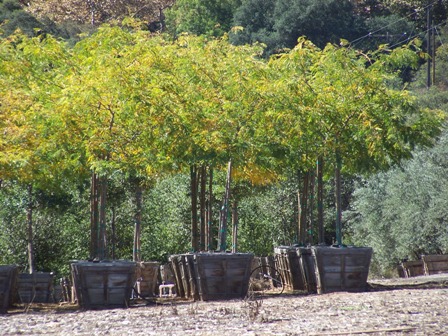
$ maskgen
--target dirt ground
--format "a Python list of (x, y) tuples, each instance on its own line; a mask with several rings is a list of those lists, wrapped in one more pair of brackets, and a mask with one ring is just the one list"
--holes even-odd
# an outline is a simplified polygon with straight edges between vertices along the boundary
[(0, 315), (0, 335), (215, 335), (395, 335), (448, 335), (448, 278), (429, 281), (427, 277), (425, 283), (408, 281), (404, 282), (378, 281), (372, 284), (369, 291), (361, 293), (350, 293), (342, 292), (317, 295), (294, 293), (285, 293), (276, 297), (265, 296), (261, 299), (199, 302), (190, 302), (168, 299), (154, 303), (136, 303), (128, 309), (82, 310), (75, 305), (65, 303), (49, 305), (16, 306), (5, 315)]

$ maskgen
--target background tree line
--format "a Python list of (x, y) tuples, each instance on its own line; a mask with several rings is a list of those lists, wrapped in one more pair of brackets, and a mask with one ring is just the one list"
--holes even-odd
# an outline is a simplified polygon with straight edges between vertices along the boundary
[[(121, 18), (121, 13), (132, 14), (137, 12), (151, 30), (165, 29), (174, 37), (185, 31), (201, 35), (220, 36), (236, 25), (245, 28), (231, 32), (230, 39), (235, 44), (259, 42), (266, 44), (265, 56), (293, 47), (299, 36), (306, 35), (322, 47), (328, 42), (338, 42), (341, 37), (353, 42), (357, 48), (371, 49), (383, 43), (393, 44), (408, 40), (412, 36), (425, 36), (425, 2), (415, 2), (410, 6), (392, 2), (370, 1), (232, 1), (179, 1), (173, 3), (150, 2), (154, 7), (135, 1), (135, 9), (99, 7), (92, 0), (91, 7), (85, 8), (86, 2), (57, 2), (70, 8), (60, 13), (73, 13), (73, 17), (58, 16), (57, 12), (45, 8), (48, 2), (31, 1), (28, 7), (17, 6), (16, 1), (1, 1), (0, 17), (4, 24), (2, 28), (7, 36), (18, 26), (31, 35), (47, 32), (78, 41), (80, 32), (91, 32), (102, 22)], [(75, 182), (64, 176), (61, 188), (47, 190), (45, 184), (32, 190), (34, 211), (37, 270), (67, 271), (67, 259), (88, 259), (89, 177), (84, 175)], [(384, 216), (379, 198), (372, 198), (362, 202), (362, 191), (379, 188), (369, 182), (355, 188), (355, 182), (363, 179), (351, 174), (344, 179), (344, 209), (351, 205), (350, 212), (344, 215), (344, 221), (350, 219), (345, 229), (352, 243), (373, 246), (380, 270), (384, 272), (400, 259), (414, 257), (420, 253), (445, 250), (442, 220), (428, 222), (424, 217), (412, 222), (422, 230), (409, 231), (416, 234), (406, 237), (400, 233), (407, 224), (399, 225), (398, 216)], [(239, 198), (240, 248), (261, 255), (272, 254), (272, 246), (297, 243), (297, 193), (301, 182), (295, 172), (290, 172), (284, 182), (266, 186), (238, 186)], [(145, 259), (165, 260), (170, 253), (183, 252), (189, 249), (189, 201), (188, 178), (184, 173), (172, 176), (154, 179), (145, 191), (142, 236), (142, 254)], [(109, 181), (107, 221), (107, 235), (112, 238), (111, 253), (118, 258), (131, 256), (135, 207), (130, 176), (118, 174)], [(5, 229), (0, 239), (1, 250), (6, 252), (3, 261), (27, 264), (25, 253), (26, 238), (23, 223), (27, 218), (23, 209), (30, 205), (29, 194), (14, 181), (2, 176), (2, 225)], [(435, 86), (430, 91), (418, 84), (425, 75), (424, 68), (415, 75), (416, 81), (412, 89), (421, 97), (421, 106), (443, 109), (445, 82), (441, 70)], [(332, 244), (334, 217), (333, 184), (330, 178), (327, 184), (326, 214), (327, 242)], [(434, 12), (437, 24), (445, 22), (445, 2), (437, 1)], [(372, 204), (378, 204), (379, 214), (372, 220), (363, 215)], [(437, 52), (437, 68), (443, 69), (445, 61), (442, 45)], [(221, 194), (225, 176), (217, 174), (216, 192)], [(395, 202), (403, 201), (403, 197), (391, 192)], [(380, 28), (382, 36), (367, 36)], [(216, 199), (215, 211), (219, 211), (220, 202)], [(316, 209), (312, 210), (311, 222), (316, 216)], [(420, 242), (416, 245), (409, 243), (412, 238)], [(438, 193), (432, 193), (433, 201), (438, 198)], [(356, 201), (351, 202), (353, 188)], [(436, 187), (430, 183), (425, 187)], [(344, 14), (335, 16), (335, 12)]]

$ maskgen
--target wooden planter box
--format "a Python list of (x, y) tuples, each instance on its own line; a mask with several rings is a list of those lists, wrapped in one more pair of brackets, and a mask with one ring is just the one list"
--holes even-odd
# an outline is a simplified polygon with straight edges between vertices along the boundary
[(404, 278), (408, 277), (404, 268), (402, 264), (403, 263), (401, 263), (397, 265), (397, 271), (398, 275), (400, 278)]
[(299, 247), (296, 252), (299, 258), (300, 267), (303, 280), (306, 291), (310, 293), (316, 293), (317, 291), (316, 269), (315, 262), (312, 252), (311, 248), (307, 247)]
[(253, 270), (256, 268), (261, 267), (264, 274), (270, 274), (272, 271), (272, 269), (275, 269), (275, 257), (273, 256), (268, 256), (266, 257), (254, 257), (252, 262), (252, 266), (251, 269)]
[(170, 263), (168, 263), (160, 266), (160, 272), (159, 283), (170, 283), (174, 284), (176, 283), (176, 279)]
[(402, 267), (406, 278), (407, 277), (421, 276), (425, 274), (423, 263), (423, 260), (416, 260), (414, 261), (406, 261), (402, 263)]
[(0, 314), (5, 314), (12, 303), (13, 295), (15, 289), (18, 273), (18, 267), (14, 265), (0, 265)]
[(157, 288), (159, 271), (160, 263), (158, 262), (139, 262), (136, 266), (137, 291), (142, 298), (154, 297), (156, 293)]
[(176, 285), (175, 290), (178, 296), (188, 299), (198, 299), (198, 294), (196, 282), (196, 272), (194, 266), (194, 259), (193, 254), (183, 254), (179, 255), (173, 255), (169, 258), (172, 271), (174, 275)]
[(206, 301), (211, 300), (225, 300), (239, 298), (244, 298), (247, 294), (249, 283), (250, 274), (252, 269), (253, 254), (234, 253), (190, 253), (188, 254), (176, 255), (170, 256), (170, 263), (176, 282), (176, 289), (178, 296), (189, 299)]
[(318, 294), (346, 291), (349, 292), (361, 292), (367, 290), (367, 281), (372, 253), (372, 248), (368, 247), (327, 247), (313, 246), (311, 249), (315, 261), (316, 269), (317, 290)]
[(249, 253), (198, 253), (193, 255), (196, 275), (197, 288), (199, 297), (201, 301), (216, 300), (242, 299), (247, 295), (252, 263), (254, 256)]
[(274, 248), (275, 258), (275, 266), (278, 272), (282, 275), (284, 282), (284, 288), (291, 290), (305, 290), (307, 289), (304, 281), (304, 277), (302, 273), (302, 269), (300, 263), (300, 258), (297, 252), (298, 247), (284, 246)]
[(424, 270), (424, 274), (427, 275), (437, 274), (444, 273), (448, 273), (448, 255), (444, 254), (446, 255), (422, 255), (422, 258)]
[(128, 307), (136, 279), (136, 263), (129, 261), (86, 262), (75, 262), (71, 264), (72, 277), (78, 303), (82, 308), (91, 309), (114, 308), (124, 308)]
[(53, 286), (54, 274), (49, 272), (39, 272), (31, 274), (23, 273), (19, 273), (17, 281), (17, 288), (18, 298), (22, 304), (40, 303), (48, 303), (53, 301)]

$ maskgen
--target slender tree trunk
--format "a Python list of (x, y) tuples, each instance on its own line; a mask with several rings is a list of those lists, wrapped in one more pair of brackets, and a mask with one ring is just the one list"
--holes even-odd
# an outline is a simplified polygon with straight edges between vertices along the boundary
[(107, 257), (106, 248), (107, 250), (106, 237), (106, 207), (107, 185), (107, 177), (100, 177), (99, 181), (100, 186), (100, 190), (99, 221), (99, 225), (98, 248), (98, 257), (101, 261)]
[(308, 206), (309, 180), (310, 175), (307, 171), (302, 178), (302, 192), (298, 191), (298, 198), (299, 210), (298, 214), (299, 216), (298, 220), (299, 222), (299, 226), (298, 230), (299, 234), (298, 240), (300, 245), (304, 245), (307, 239), (306, 235), (307, 229), (307, 210)]
[(227, 234), (227, 223), (229, 207), (230, 192), (231, 178), (231, 173), (232, 165), (230, 160), (228, 166), (226, 183), (225, 192), (222, 209), (221, 210), (221, 216), (219, 234), (219, 252), (225, 252), (227, 248), (226, 244)]
[(35, 263), (34, 259), (33, 236), (33, 204), (32, 185), (28, 185), (28, 193), (27, 216), (27, 249), (28, 255), (29, 273), (32, 274), (34, 273), (34, 263)]
[(207, 227), (206, 222), (206, 188), (207, 176), (205, 164), (201, 166), (200, 187), (200, 250), (203, 251), (206, 249), (206, 244), (205, 240)]
[(338, 151), (336, 151), (336, 156), (335, 179), (335, 189), (336, 211), (336, 237), (337, 245), (340, 246), (342, 245), (342, 214), (341, 195), (342, 191), (341, 190), (341, 173), (340, 175), (341, 167), (341, 159), (340, 155)]
[(135, 196), (136, 208), (135, 221), (134, 236), (133, 257), (133, 261), (140, 262), (141, 260), (141, 232), (142, 210), (142, 188), (139, 181), (136, 186)]
[(191, 184), (191, 247), (193, 252), (198, 252), (198, 227), (197, 204), (197, 175), (196, 166), (192, 165), (190, 168)]
[(232, 209), (232, 222), (233, 226), (232, 237), (232, 253), (237, 253), (238, 249), (238, 220), (237, 203), (238, 202), (234, 201)]
[(90, 204), (90, 259), (93, 259), (98, 256), (98, 238), (99, 234), (98, 197), (99, 196), (98, 189), (98, 177), (96, 173), (92, 172), (91, 181)]
[(116, 256), (115, 257), (116, 241), (116, 211), (115, 206), (112, 206), (111, 209), (111, 227), (110, 225), (111, 231), (111, 256), (112, 260), (115, 260)]
[(206, 233), (206, 245), (207, 251), (208, 251), (212, 250), (213, 246), (212, 247), (211, 232), (212, 221), (213, 195), (213, 169), (210, 165), (209, 170), (209, 183), (208, 190), (209, 188), (208, 194), (207, 215), (206, 224), (207, 222)]
[(325, 243), (324, 230), (324, 225), (323, 202), (323, 167), (324, 163), (322, 157), (318, 157), (317, 168), (317, 197), (318, 219), (318, 244), (320, 245), (324, 245)]
[(307, 232), (307, 243), (311, 245), (313, 245), (314, 239), (314, 228), (315, 224), (314, 221), (315, 197), (314, 199), (315, 191), (315, 176), (316, 178), (314, 171), (310, 171), (309, 196), (309, 207), (308, 205), (309, 213), (309, 224)]

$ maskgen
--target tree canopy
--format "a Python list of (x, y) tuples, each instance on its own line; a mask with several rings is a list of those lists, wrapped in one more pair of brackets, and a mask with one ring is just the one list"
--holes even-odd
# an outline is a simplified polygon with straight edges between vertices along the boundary
[[(359, 172), (385, 167), (409, 155), (416, 144), (429, 145), (439, 129), (441, 115), (418, 107), (409, 91), (391, 88), (387, 85), (397, 74), (393, 69), (402, 64), (416, 65), (418, 57), (414, 46), (399, 48), (389, 54), (382, 49), (367, 55), (345, 46), (326, 45), (322, 50), (304, 38), (289, 52), (274, 57), (267, 63), (260, 58), (262, 48), (255, 46), (231, 46), (225, 38), (208, 40), (204, 37), (182, 36), (173, 43), (139, 30), (134, 32), (119, 28), (106, 26), (77, 44), (73, 49), (53, 38), (34, 38), (16, 37), (22, 41), (17, 45), (10, 40), (3, 41), (5, 64), (4, 88), (13, 87), (18, 91), (3, 90), (1, 94), (8, 103), (2, 106), (4, 127), (17, 117), (15, 133), (22, 141), (14, 148), (11, 134), (3, 140), (3, 162), (11, 165), (11, 153), (16, 153), (28, 165), (31, 161), (23, 151), (30, 147), (29, 155), (45, 154), (41, 159), (58, 158), (58, 165), (66, 166), (78, 160), (80, 167), (110, 174), (114, 171), (139, 171), (142, 175), (166, 169), (170, 170), (198, 162), (208, 162), (219, 165), (230, 159), (243, 169), (275, 171), (286, 162), (290, 165), (311, 165), (321, 155), (330, 157), (337, 151), (346, 159), (345, 170)], [(26, 131), (30, 127), (36, 131)]]

